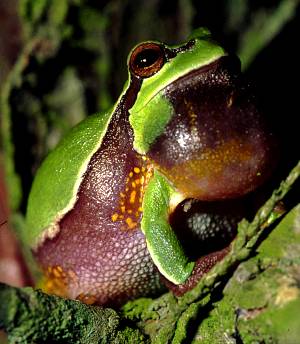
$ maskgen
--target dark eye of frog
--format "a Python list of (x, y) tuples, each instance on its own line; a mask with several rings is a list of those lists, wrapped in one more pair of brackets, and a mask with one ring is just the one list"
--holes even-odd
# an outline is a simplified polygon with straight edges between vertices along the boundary
[(146, 78), (151, 76), (158, 72), (161, 69), (165, 62), (165, 56), (164, 51), (161, 45), (154, 43), (142, 43), (134, 49), (130, 57), (129, 64), (130, 69), (133, 74), (139, 77)]

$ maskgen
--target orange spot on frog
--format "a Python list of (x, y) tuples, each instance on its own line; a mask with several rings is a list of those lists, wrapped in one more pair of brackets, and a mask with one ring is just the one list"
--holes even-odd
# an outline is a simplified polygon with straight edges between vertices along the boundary
[(145, 156), (140, 156), (136, 165), (132, 167), (125, 180), (124, 189), (120, 192), (119, 199), (119, 205), (117, 211), (111, 215), (111, 219), (113, 222), (120, 221), (124, 222), (124, 229), (132, 229), (136, 228), (140, 221), (142, 213), (142, 205), (145, 189), (153, 173), (153, 167)]
[(41, 289), (47, 293), (52, 294), (63, 297), (68, 297), (68, 291), (67, 287), (68, 285), (76, 283), (77, 279), (76, 273), (71, 270), (64, 271), (61, 266), (49, 266), (45, 271), (44, 277), (41, 283)]
[(86, 304), (91, 305), (95, 304), (97, 300), (97, 297), (89, 294), (80, 293), (82, 294), (80, 294), (75, 298), (78, 300)]

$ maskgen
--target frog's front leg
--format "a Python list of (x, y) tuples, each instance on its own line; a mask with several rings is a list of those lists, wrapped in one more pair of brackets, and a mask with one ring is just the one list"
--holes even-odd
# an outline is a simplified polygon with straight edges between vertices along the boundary
[(143, 202), (143, 218), (141, 224), (141, 228), (146, 237), (146, 241), (149, 252), (154, 262), (161, 274), (174, 284), (181, 284), (185, 282), (192, 273), (195, 263), (188, 260), (180, 243), (170, 225), (168, 220), (171, 206), (174, 202), (178, 203), (182, 196), (171, 187), (166, 178), (156, 171), (153, 177), (149, 183), (146, 190)]

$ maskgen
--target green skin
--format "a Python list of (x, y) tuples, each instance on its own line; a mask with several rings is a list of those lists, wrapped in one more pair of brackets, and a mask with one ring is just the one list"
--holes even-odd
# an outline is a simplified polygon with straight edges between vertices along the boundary
[[(34, 250), (41, 246), (46, 239), (55, 237), (59, 230), (58, 222), (74, 207), (78, 191), (89, 163), (94, 153), (98, 151), (114, 114), (123, 96), (130, 86), (131, 74), (129, 70), (129, 79), (117, 102), (111, 110), (105, 114), (97, 114), (88, 118), (73, 129), (60, 143), (44, 162), (36, 175), (29, 198), (27, 214), (27, 230), (24, 234), (24, 240)], [(147, 156), (152, 144), (164, 133), (174, 114), (173, 106), (164, 95), (163, 90), (175, 81), (191, 72), (210, 64), (227, 55), (223, 48), (211, 40), (209, 32), (205, 29), (200, 29), (192, 35), (195, 42), (191, 48), (177, 55), (162, 66), (160, 70), (152, 76), (144, 78), (132, 107), (128, 110), (130, 115), (129, 121), (134, 133), (134, 148), (138, 154)], [(186, 197), (156, 166), (155, 171), (147, 187), (143, 198), (141, 228), (145, 236), (148, 249), (152, 259), (162, 275), (175, 284), (184, 283), (192, 273), (195, 263), (188, 260), (181, 245), (168, 222), (168, 216), (171, 210)], [(176, 48), (164, 46), (171, 49)]]

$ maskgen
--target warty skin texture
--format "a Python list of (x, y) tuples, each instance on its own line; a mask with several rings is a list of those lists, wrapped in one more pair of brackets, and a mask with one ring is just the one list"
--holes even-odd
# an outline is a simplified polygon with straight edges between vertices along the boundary
[[(140, 229), (141, 213), (140, 209), (143, 186), (146, 180), (149, 168), (144, 160), (132, 148), (133, 135), (127, 119), (122, 116), (121, 112), (117, 111), (101, 147), (93, 157), (81, 185), (75, 206), (59, 223), (60, 231), (54, 239), (46, 241), (35, 254), (46, 272), (45, 290), (74, 298), (78, 298), (88, 303), (98, 303), (112, 306), (119, 305), (122, 301), (142, 295), (153, 295), (162, 289), (159, 279), (159, 275), (148, 253), (143, 234)], [(132, 192), (136, 192), (134, 202), (132, 203)], [(131, 183), (139, 181), (133, 189)], [(133, 221), (126, 221), (129, 217)], [(122, 211), (122, 205), (126, 210)]]

